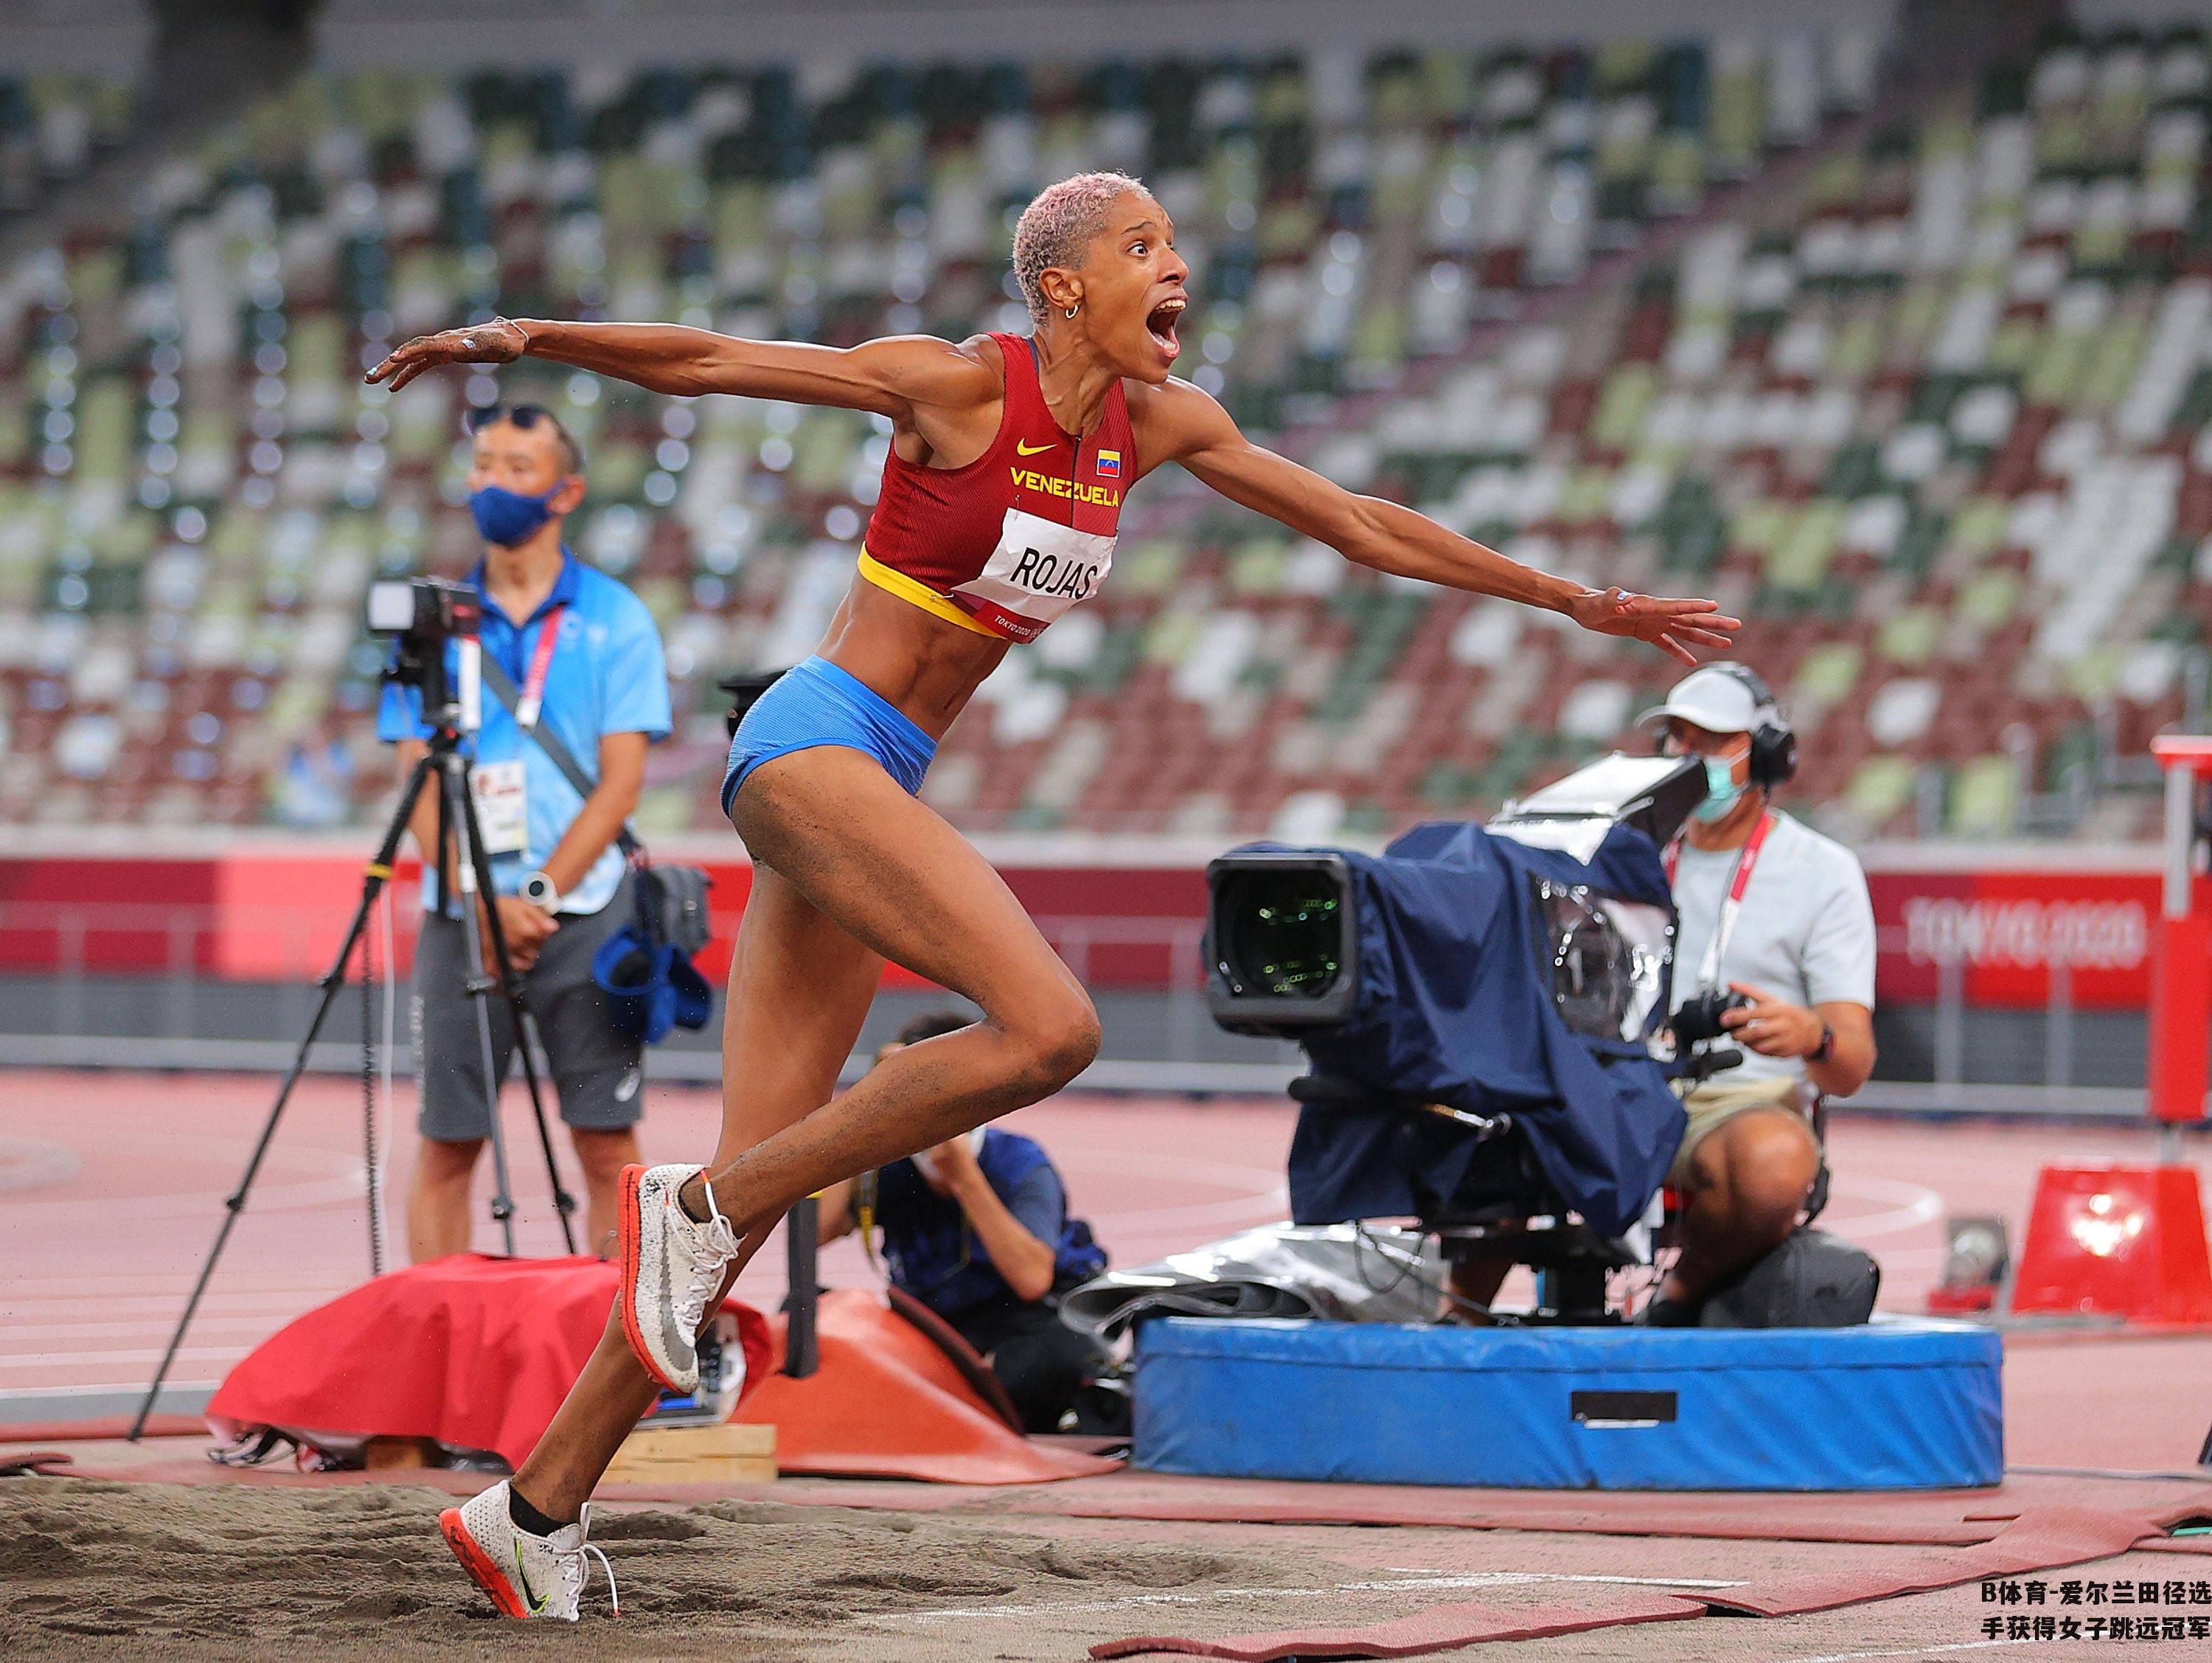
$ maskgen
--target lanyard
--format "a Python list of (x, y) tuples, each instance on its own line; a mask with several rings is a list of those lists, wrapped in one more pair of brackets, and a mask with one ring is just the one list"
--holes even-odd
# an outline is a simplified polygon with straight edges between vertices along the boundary
[(538, 719), (550, 665), (556, 649), (565, 606), (557, 605), (543, 617), (532, 660), (514, 712), (517, 725), (526, 734), (535, 728)]
[[(1765, 812), (1736, 857), (1729, 892), (1701, 966), (1698, 986), (1702, 993), (1717, 988), (1721, 960), (1751, 880), (1760, 850), (1776, 819), (1771, 811)], [(1669, 845), (1663, 860), (1671, 888), (1679, 862), (1680, 842)]]

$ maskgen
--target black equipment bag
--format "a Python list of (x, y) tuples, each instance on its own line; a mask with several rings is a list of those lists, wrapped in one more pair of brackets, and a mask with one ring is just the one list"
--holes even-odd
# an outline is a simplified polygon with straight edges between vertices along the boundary
[(1878, 1264), (1862, 1249), (1825, 1231), (1802, 1226), (1770, 1253), (1704, 1303), (1701, 1326), (1734, 1328), (1832, 1328), (1863, 1325), (1870, 1319), (1881, 1276)]

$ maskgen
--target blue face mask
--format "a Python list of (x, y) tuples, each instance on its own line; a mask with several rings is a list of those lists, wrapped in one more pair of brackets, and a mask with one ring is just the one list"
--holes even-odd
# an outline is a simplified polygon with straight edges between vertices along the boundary
[(487, 541), (502, 546), (513, 546), (526, 540), (544, 527), (550, 517), (550, 501), (566, 482), (562, 480), (539, 496), (523, 495), (493, 484), (471, 491), (468, 504), (480, 533)]
[(1694, 818), (1706, 824), (1715, 823), (1724, 818), (1734, 807), (1743, 794), (1745, 787), (1734, 780), (1732, 762), (1720, 758), (1707, 756), (1703, 758), (1707, 777), (1706, 798), (1692, 811)]

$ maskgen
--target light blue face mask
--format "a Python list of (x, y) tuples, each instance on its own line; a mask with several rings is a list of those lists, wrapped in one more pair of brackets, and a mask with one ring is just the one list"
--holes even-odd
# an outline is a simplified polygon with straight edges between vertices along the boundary
[(1705, 798), (1692, 812), (1694, 818), (1704, 823), (1715, 823), (1726, 817), (1743, 795), (1745, 787), (1734, 779), (1732, 761), (1707, 755), (1703, 759), (1707, 776), (1707, 789)]

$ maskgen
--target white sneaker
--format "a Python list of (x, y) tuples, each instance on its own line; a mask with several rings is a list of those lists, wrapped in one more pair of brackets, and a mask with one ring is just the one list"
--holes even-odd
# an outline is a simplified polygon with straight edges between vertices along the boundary
[(618, 1306), (628, 1341), (648, 1374), (665, 1389), (685, 1394), (697, 1391), (701, 1375), (696, 1340), (708, 1304), (719, 1293), (725, 1271), (739, 1246), (734, 1228), (720, 1214), (708, 1188), (708, 1221), (691, 1220), (677, 1200), (680, 1187), (704, 1168), (696, 1165), (630, 1166), (623, 1169), (620, 1223), (623, 1274), (618, 1288)]
[(580, 1598), (587, 1571), (586, 1555), (595, 1556), (606, 1574), (614, 1614), (619, 1616), (619, 1602), (612, 1571), (603, 1550), (587, 1543), (589, 1506), (586, 1504), (577, 1521), (547, 1536), (533, 1535), (512, 1521), (509, 1508), (511, 1482), (504, 1481), (459, 1508), (442, 1511), (440, 1526), (455, 1557), (503, 1615), (518, 1619), (550, 1618), (572, 1623), (579, 1620)]

